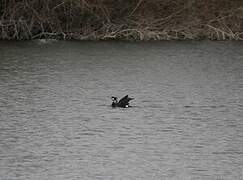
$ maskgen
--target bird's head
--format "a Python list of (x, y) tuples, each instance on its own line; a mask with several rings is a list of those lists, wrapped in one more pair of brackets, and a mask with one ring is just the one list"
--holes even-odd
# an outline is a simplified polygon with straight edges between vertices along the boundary
[(117, 102), (117, 99), (119, 98), (112, 96), (111, 98), (113, 102)]

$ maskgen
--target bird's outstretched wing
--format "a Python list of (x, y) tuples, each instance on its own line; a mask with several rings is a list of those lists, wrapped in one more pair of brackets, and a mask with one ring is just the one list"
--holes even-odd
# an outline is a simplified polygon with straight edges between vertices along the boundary
[(125, 96), (121, 99), (120, 99), (118, 103), (120, 106), (124, 106), (124, 107), (128, 105), (129, 105), (129, 101), (135, 99), (133, 98), (128, 97), (128, 95)]

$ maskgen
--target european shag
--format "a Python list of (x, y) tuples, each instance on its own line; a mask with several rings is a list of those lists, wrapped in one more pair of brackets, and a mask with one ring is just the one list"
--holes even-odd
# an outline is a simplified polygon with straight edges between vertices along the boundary
[(112, 105), (110, 106), (115, 107), (120, 107), (125, 108), (129, 107), (129, 101), (135, 99), (133, 98), (128, 97), (128, 95), (127, 95), (125, 96), (121, 99), (118, 101), (118, 98), (113, 96), (111, 97), (113, 102), (112, 101)]

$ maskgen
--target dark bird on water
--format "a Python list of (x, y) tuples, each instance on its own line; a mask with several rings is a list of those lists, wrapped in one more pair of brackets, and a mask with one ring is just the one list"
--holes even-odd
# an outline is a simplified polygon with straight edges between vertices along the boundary
[(124, 108), (131, 107), (129, 105), (129, 101), (135, 99), (133, 98), (128, 97), (128, 95), (125, 96), (121, 99), (118, 101), (118, 98), (113, 96), (111, 97), (113, 102), (112, 101), (112, 105), (110, 106), (115, 107), (120, 107)]

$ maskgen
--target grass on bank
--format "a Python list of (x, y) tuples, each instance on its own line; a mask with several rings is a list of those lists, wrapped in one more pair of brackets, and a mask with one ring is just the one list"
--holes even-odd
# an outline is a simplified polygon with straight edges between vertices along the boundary
[(24, 39), (52, 38), (56, 39), (101, 40), (107, 39), (144, 40), (178, 40), (193, 39), (230, 40), (243, 40), (243, 0), (146, 0), (3, 0), (0, 4), (0, 39), (15, 39), (19, 40)]

